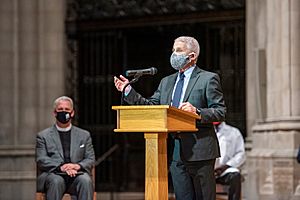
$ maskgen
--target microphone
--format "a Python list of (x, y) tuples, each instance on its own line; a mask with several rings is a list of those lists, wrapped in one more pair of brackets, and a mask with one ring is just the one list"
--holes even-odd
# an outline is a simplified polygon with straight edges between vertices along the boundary
[(155, 75), (157, 72), (158, 71), (157, 68), (153, 67), (147, 69), (133, 70), (128, 70), (125, 72), (127, 77), (138, 75), (142, 76), (143, 75)]

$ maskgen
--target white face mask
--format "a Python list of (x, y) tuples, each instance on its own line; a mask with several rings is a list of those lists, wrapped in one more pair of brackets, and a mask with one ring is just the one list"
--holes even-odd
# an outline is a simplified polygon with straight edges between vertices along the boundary
[(177, 54), (174, 52), (173, 52), (170, 58), (170, 63), (172, 67), (176, 70), (179, 70), (185, 67), (189, 62), (189, 56), (182, 54)]

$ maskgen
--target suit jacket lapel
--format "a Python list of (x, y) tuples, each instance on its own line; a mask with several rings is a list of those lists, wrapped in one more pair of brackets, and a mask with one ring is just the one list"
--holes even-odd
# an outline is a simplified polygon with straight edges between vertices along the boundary
[(200, 70), (201, 72), (200, 68), (199, 68), (196, 66), (191, 75), (187, 88), (185, 92), (185, 95), (183, 99), (183, 102), (186, 102), (189, 96), (190, 95), (193, 88), (196, 82), (200, 76), (199, 77)]
[(71, 134), (70, 132), (71, 137), (70, 152), (70, 158), (72, 162), (73, 159), (72, 158), (74, 150), (76, 143), (75, 145), (76, 141), (75, 141), (77, 136), (75, 135), (77, 134), (76, 130), (74, 130), (73, 126), (71, 129)]
[(167, 98), (168, 105), (171, 105), (172, 97), (173, 90), (175, 85), (178, 74), (179, 73), (174, 73), (176, 74), (171, 75), (168, 81), (169, 84), (168, 85), (166, 93), (168, 95)]
[(52, 132), (51, 136), (54, 141), (54, 144), (56, 144), (58, 151), (62, 158), (64, 159), (63, 151), (61, 142), (59, 134), (56, 128), (53, 126), (51, 130), (51, 134)]
[(77, 130), (73, 128), (73, 127), (72, 125), (71, 133), (71, 137), (70, 152), (70, 157), (72, 162), (77, 159), (74, 158), (74, 156), (77, 156), (72, 154), (77, 151), (76, 150), (78, 147), (79, 149), (80, 144), (79, 143), (80, 140), (79, 135)]

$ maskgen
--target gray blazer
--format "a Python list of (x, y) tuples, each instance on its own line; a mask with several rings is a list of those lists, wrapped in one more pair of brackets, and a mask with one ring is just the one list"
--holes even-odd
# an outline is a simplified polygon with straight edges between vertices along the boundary
[[(63, 149), (61, 143), (59, 134), (55, 126), (52, 126), (38, 133), (36, 140), (36, 160), (39, 173), (37, 179), (37, 191), (40, 192), (44, 190), (44, 185), (46, 178), (48, 174), (55, 171), (57, 167), (64, 163)], [(95, 161), (94, 148), (93, 150), (92, 140), (89, 132), (74, 126), (72, 126), (71, 133), (70, 156), (72, 163), (80, 164), (84, 172), (91, 174), (91, 170), (94, 165)]]
[[(201, 112), (201, 119), (197, 123), (198, 132), (188, 133), (180, 133), (179, 136), (181, 138), (182, 158), (188, 161), (197, 161), (213, 159), (220, 156), (219, 144), (213, 127), (212, 122), (217, 121), (224, 121), (226, 112), (226, 108), (220, 83), (220, 79), (217, 74), (203, 70), (197, 67), (195, 67), (190, 78), (184, 97), (183, 102), (188, 102), (199, 109)], [(148, 99), (143, 97), (132, 88), (129, 94), (125, 97), (125, 101), (130, 104), (143, 105), (171, 105), (172, 95), (178, 72), (162, 79), (158, 88), (152, 96)]]

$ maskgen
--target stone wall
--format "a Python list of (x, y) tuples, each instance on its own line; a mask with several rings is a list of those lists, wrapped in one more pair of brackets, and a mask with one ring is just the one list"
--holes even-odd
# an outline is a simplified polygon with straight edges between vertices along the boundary
[(64, 1), (58, 0), (0, 0), (0, 100), (0, 109), (1, 113), (0, 122), (0, 196), (1, 200), (9, 200), (34, 199), (35, 189), (35, 167), (34, 154), (35, 136), (38, 131), (45, 128), (53, 123), (52, 118), (52, 102), (58, 96), (63, 94), (64, 90), (64, 67), (65, 63), (64, 58)]
[(299, 187), (300, 189), (299, 165), (295, 159), (296, 151), (300, 143), (300, 106), (299, 102), (300, 82), (300, 38), (299, 34), (300, 30), (300, 1), (296, 0), (247, 0), (247, 14), (246, 18), (247, 28), (246, 32), (247, 38), (246, 44), (247, 60), (247, 123), (249, 136), (252, 140), (252, 149), (248, 155), (246, 169), (247, 173), (247, 177), (244, 190), (245, 190), (247, 199), (253, 200), (266, 199), (278, 199), (283, 200), (300, 198)]

